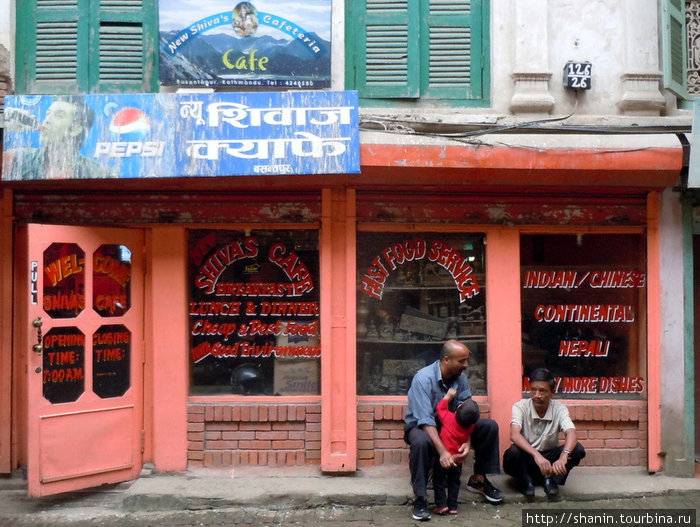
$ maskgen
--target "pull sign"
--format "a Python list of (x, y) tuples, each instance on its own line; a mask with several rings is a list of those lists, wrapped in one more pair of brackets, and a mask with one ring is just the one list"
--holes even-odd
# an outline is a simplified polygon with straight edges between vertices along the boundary
[(570, 61), (565, 64), (563, 75), (563, 81), (564, 87), (580, 90), (586, 90), (591, 89), (591, 84), (592, 66), (590, 62), (578, 62)]
[(32, 306), (38, 304), (38, 261), (32, 261), (30, 265), (30, 297)]

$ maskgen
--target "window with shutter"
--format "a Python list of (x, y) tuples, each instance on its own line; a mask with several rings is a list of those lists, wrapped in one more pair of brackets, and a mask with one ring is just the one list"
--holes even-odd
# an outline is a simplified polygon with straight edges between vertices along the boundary
[(99, 92), (145, 92), (157, 90), (157, 68), (155, 62), (157, 53), (156, 0), (33, 0), (17, 3), (17, 93), (55, 94)]
[(348, 89), (357, 89), (362, 99), (378, 101), (382, 99), (451, 100), (462, 104), (487, 105), (489, 74), (488, 62), (484, 60), (488, 55), (488, 0), (361, 0), (346, 3), (348, 10), (346, 77)]
[(663, 0), (663, 19), (662, 36), (664, 63), (664, 86), (683, 98), (687, 98), (687, 88), (686, 67), (687, 55), (685, 37), (685, 25), (684, 0)]

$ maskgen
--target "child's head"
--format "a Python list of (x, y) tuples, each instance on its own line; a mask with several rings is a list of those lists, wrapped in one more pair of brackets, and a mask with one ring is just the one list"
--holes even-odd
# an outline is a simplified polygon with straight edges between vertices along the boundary
[(479, 406), (472, 398), (466, 400), (457, 407), (455, 414), (457, 423), (464, 428), (468, 428), (479, 420), (480, 413)]

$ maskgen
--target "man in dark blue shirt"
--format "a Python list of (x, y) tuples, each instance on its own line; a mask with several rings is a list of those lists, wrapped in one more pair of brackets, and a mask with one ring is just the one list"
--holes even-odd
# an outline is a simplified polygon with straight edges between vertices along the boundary
[[(463, 461), (463, 456), (450, 454), (439, 438), (436, 410), (437, 403), (443, 398), (449, 388), (454, 388), (457, 392), (456, 397), (451, 401), (450, 410), (454, 411), (457, 405), (471, 397), (471, 392), (465, 372), (468, 365), (469, 349), (461, 342), (449, 339), (443, 346), (440, 360), (421, 369), (415, 374), (408, 392), (408, 405), (405, 417), (405, 430), (404, 439), (410, 446), (409, 464), (411, 475), (411, 482), (415, 497), (413, 516), (414, 520), (425, 521), (430, 519), (427, 503), (427, 485), (430, 470), (433, 464), (439, 462), (442, 467), (447, 468), (455, 466)], [(479, 419), (471, 437), (471, 447), (475, 453), (474, 472), (467, 484), (468, 490), (482, 494), (490, 503), (501, 503), (504, 494), (487, 480), (486, 473), (500, 473), (499, 457), (498, 424), (490, 419)]]

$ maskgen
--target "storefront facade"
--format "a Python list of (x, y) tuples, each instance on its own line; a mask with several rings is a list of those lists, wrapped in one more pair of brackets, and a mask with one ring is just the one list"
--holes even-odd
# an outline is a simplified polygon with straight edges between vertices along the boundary
[[(539, 363), (549, 366), (558, 378), (557, 397), (567, 401), (588, 454), (587, 465), (661, 467), (660, 448), (660, 245), (658, 224), (662, 190), (675, 184), (683, 158), (674, 138), (654, 138), (661, 148), (618, 152), (612, 157), (598, 150), (537, 151), (513, 147), (487, 148), (375, 144), (370, 136), (361, 142), (361, 174), (158, 180), (157, 188), (149, 180), (133, 181), (116, 193), (104, 182), (10, 183), (3, 186), (4, 232), (13, 232), (14, 280), (4, 274), (5, 291), (14, 287), (14, 300), (4, 293), (3, 310), (14, 313), (13, 376), (13, 466), (31, 463), (43, 430), (24, 417), (44, 415), (62, 404), (45, 386), (54, 379), (63, 395), (69, 383), (46, 362), (51, 341), (57, 353), (74, 351), (75, 332), (53, 328), (67, 325), (93, 337), (82, 350), (83, 363), (67, 366), (84, 368), (85, 383), (65, 401), (84, 400), (86, 391), (98, 401), (130, 396), (132, 432), (121, 440), (133, 450), (131, 468), (113, 474), (121, 478), (150, 460), (161, 471), (253, 465), (273, 466), (318, 465), (322, 472), (352, 472), (365, 466), (408, 463), (402, 428), (408, 382), (417, 368), (436, 359), (445, 338), (462, 339), (471, 349), (469, 380), (484, 413), (500, 423), (502, 448), (507, 447), (511, 404), (522, 396), (528, 370)], [(44, 269), (70, 252), (85, 255), (98, 250), (92, 271), (86, 267), (84, 307), (45, 299), (68, 293), (50, 289), (46, 277), (32, 280), (32, 261)], [(118, 260), (128, 247), (131, 289), (98, 283), (101, 262)], [(43, 318), (44, 362), (28, 349), (36, 342), (35, 316)], [(32, 389), (34, 372), (44, 370), (43, 395)], [(85, 312), (111, 317), (83, 327)], [(102, 372), (99, 358), (111, 354), (112, 360)], [(106, 375), (114, 380), (101, 389), (99, 379)], [(57, 471), (54, 491), (66, 482)], [(42, 299), (33, 306), (28, 291)], [(131, 370), (119, 362), (131, 356)]]

